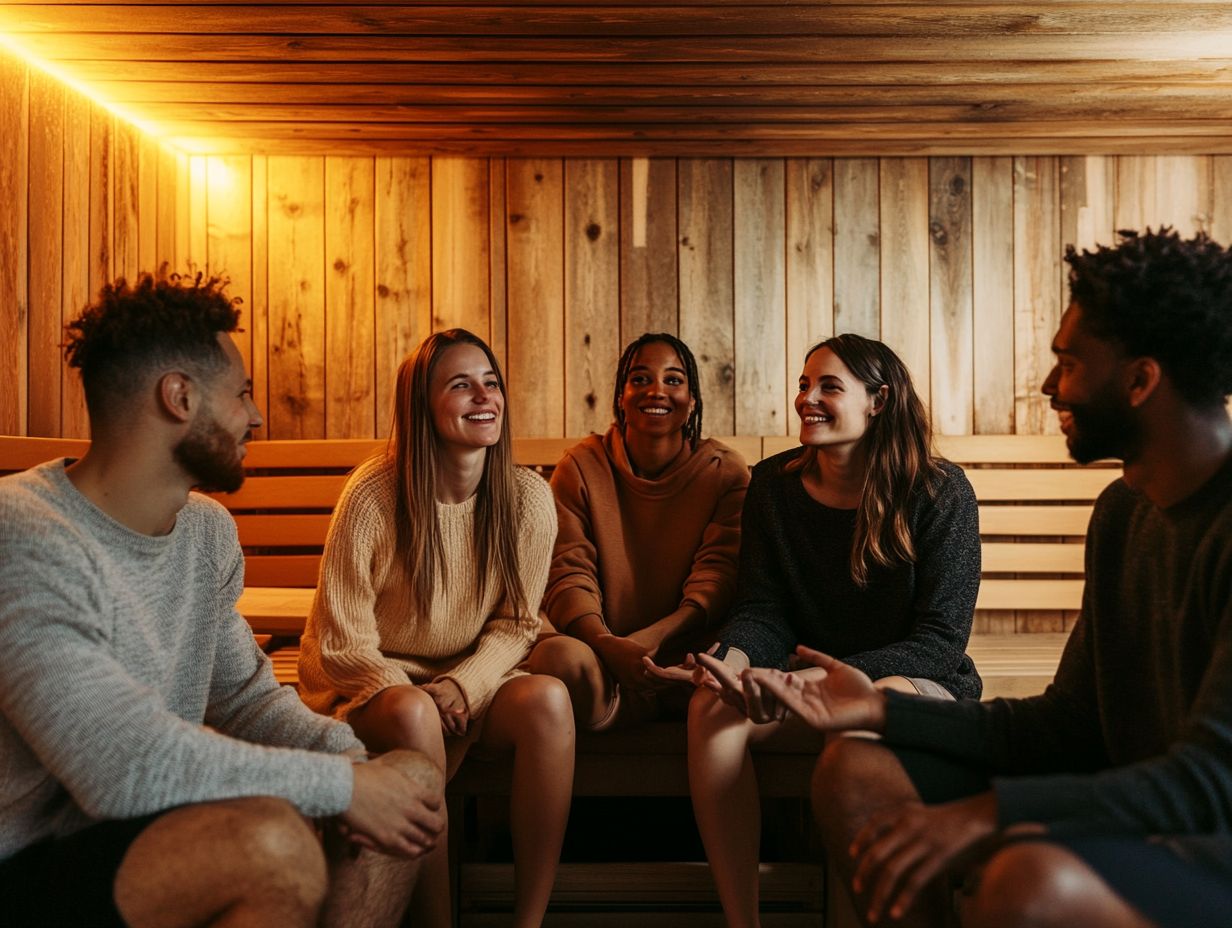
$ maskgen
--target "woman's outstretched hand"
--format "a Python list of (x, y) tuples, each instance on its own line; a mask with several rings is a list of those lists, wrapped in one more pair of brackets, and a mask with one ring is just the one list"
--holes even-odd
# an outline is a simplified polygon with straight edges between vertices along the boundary
[[(669, 683), (686, 684), (698, 687), (707, 687), (718, 694), (720, 688), (718, 683), (705, 667), (699, 664), (696, 655), (686, 654), (681, 664), (665, 667), (657, 665), (650, 657), (645, 657), (642, 662), (644, 673), (655, 680)], [(712, 655), (719, 647), (715, 643), (705, 654)]]
[(811, 666), (801, 672), (784, 672), (769, 668), (752, 668), (742, 674), (764, 695), (768, 693), (789, 711), (820, 731), (866, 730), (880, 732), (885, 728), (885, 696), (863, 672), (821, 652), (800, 645), (796, 652), (798, 657)]

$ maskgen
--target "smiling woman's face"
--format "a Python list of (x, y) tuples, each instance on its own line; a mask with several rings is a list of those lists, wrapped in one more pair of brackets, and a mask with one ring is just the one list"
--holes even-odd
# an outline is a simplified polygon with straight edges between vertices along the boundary
[(483, 350), (473, 344), (460, 344), (447, 349), (440, 357), (431, 376), (429, 400), (435, 429), (442, 450), (468, 450), (495, 445), (501, 436), (501, 420), (504, 413), (504, 397), (496, 374)]
[(694, 400), (690, 394), (685, 365), (671, 346), (663, 342), (649, 342), (638, 349), (633, 359), (625, 382), (621, 400), (627, 431), (637, 432), (650, 436), (663, 436), (681, 432), (694, 407)]
[(806, 360), (799, 382), (799, 391), (795, 400), (795, 408), (801, 420), (800, 439), (802, 445), (815, 447), (854, 444), (864, 437), (871, 417), (877, 413), (880, 403), (877, 394), (869, 394), (863, 382), (854, 375), (832, 350), (823, 347), (812, 352)]

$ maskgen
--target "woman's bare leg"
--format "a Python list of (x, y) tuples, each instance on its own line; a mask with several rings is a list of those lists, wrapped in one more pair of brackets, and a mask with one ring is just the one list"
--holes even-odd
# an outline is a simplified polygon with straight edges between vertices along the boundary
[(555, 677), (566, 685), (579, 728), (592, 730), (604, 723), (610, 713), (613, 683), (595, 652), (585, 642), (562, 634), (544, 638), (534, 647), (528, 660), (528, 666), (532, 673)]
[(534, 928), (542, 923), (555, 879), (572, 796), (575, 732), (573, 709), (567, 688), (561, 681), (551, 676), (532, 675), (512, 678), (498, 690), (486, 714), (480, 740), (485, 749), (514, 752), (510, 816), (515, 866), (515, 928)]
[[(444, 775), (446, 770), (446, 753), (439, 712), (430, 695), (418, 687), (409, 685), (391, 687), (381, 691), (361, 707), (350, 713), (347, 720), (368, 749), (375, 753), (404, 748), (414, 749), (426, 755)], [(449, 928), (452, 924), (449, 880), (447, 828), (442, 833), (433, 852), (422, 860), (411, 906), (412, 918), (417, 928)]]

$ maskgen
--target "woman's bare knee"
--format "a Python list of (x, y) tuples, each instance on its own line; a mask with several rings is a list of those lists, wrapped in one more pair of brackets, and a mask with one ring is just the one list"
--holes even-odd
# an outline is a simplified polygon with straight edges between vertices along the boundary
[[(502, 729), (509, 729), (509, 736), (516, 744), (526, 740), (539, 745), (566, 741), (572, 746), (574, 735), (574, 713), (569, 691), (561, 680), (552, 676), (532, 674), (510, 680), (502, 686), (494, 700), (493, 719)], [(516, 724), (510, 724), (511, 720), (516, 720)]]
[(423, 749), (424, 739), (440, 731), (440, 714), (430, 694), (417, 686), (407, 685), (390, 687), (378, 693), (362, 706), (350, 713), (348, 720), (357, 735), (369, 749), (379, 752), (401, 749)]

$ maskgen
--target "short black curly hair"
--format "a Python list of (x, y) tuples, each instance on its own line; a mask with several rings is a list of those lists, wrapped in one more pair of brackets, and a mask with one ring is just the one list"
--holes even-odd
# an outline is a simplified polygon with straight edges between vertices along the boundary
[(1153, 232), (1120, 231), (1118, 245), (1079, 252), (1071, 245), (1066, 248), (1071, 298), (1082, 310), (1082, 324), (1092, 335), (1117, 342), (1129, 355), (1154, 357), (1182, 396), (1195, 407), (1208, 408), (1221, 405), (1232, 392), (1232, 253), (1201, 232), (1186, 240), (1166, 225)]
[(69, 366), (80, 370), (88, 410), (92, 421), (105, 421), (119, 403), (134, 396), (154, 374), (177, 366), (206, 380), (226, 369), (227, 357), (217, 341), (217, 334), (237, 331), (240, 301), (224, 293), (227, 280), (198, 273), (194, 275), (167, 274), (164, 268), (157, 275), (143, 272), (132, 285), (123, 276), (103, 286), (96, 300), (84, 308), (78, 318), (66, 325), (65, 357)]

